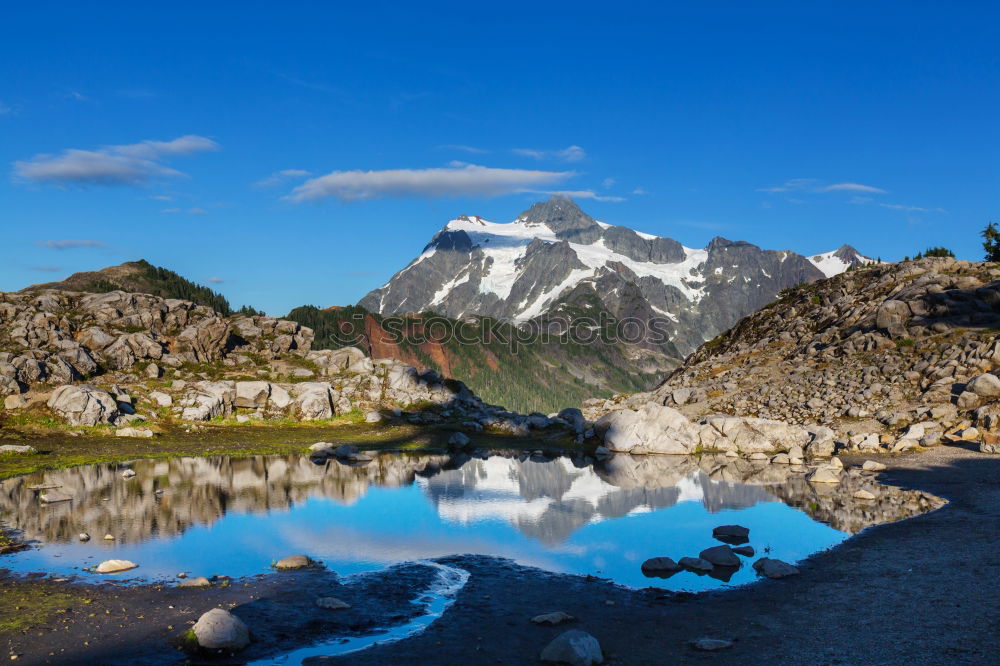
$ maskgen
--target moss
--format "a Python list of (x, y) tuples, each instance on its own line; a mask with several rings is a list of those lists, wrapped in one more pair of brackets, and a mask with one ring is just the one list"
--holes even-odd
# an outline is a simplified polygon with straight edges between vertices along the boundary
[(35, 627), (49, 623), (60, 614), (64, 614), (75, 605), (84, 601), (78, 595), (50, 585), (45, 585), (35, 582), (15, 582), (0, 588), (0, 634), (23, 632)]

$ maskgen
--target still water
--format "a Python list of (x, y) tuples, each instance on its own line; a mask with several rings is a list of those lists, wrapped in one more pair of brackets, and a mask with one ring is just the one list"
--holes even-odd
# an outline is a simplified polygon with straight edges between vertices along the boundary
[[(274, 560), (303, 552), (343, 575), (380, 569), (395, 563), (468, 553), (500, 556), (555, 572), (596, 575), (633, 587), (653, 586), (694, 591), (749, 582), (756, 577), (748, 561), (726, 581), (685, 571), (666, 579), (645, 577), (639, 566), (646, 558), (694, 556), (713, 544), (712, 527), (735, 523), (748, 527), (756, 552), (791, 562), (830, 547), (871, 524), (908, 517), (938, 506), (939, 500), (923, 493), (879, 486), (870, 477), (848, 476), (839, 487), (814, 487), (805, 482), (801, 470), (729, 459), (620, 455), (597, 465), (582, 457), (546, 459), (493, 455), (484, 459), (465, 456), (382, 454), (364, 466), (349, 466), (333, 460), (315, 462), (304, 456), (187, 458), (162, 461), (140, 460), (128, 465), (94, 465), (0, 481), (0, 521), (34, 543), (32, 549), (0, 558), (0, 566), (16, 571), (142, 581), (172, 579), (181, 571), (191, 576), (242, 576), (266, 573)], [(100, 576), (84, 570), (111, 558), (135, 561), (140, 567), (119, 576)], [(53, 486), (73, 499), (49, 505), (40, 500), (38, 485)], [(876, 492), (876, 501), (855, 501), (850, 495), (860, 486)], [(81, 543), (79, 533), (88, 532), (92, 540)], [(136, 472), (133, 478), (123, 478), (125, 468)]]

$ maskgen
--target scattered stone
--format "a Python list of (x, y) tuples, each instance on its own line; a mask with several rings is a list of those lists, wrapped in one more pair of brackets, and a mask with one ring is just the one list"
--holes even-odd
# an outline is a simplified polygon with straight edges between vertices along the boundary
[(304, 568), (313, 566), (314, 562), (310, 558), (305, 555), (293, 555), (281, 559), (276, 562), (274, 566), (276, 569), (283, 570), (288, 570)]
[(171, 407), (173, 404), (173, 398), (168, 394), (158, 391), (153, 391), (148, 396), (151, 401), (160, 407)]
[(128, 479), (132, 478), (136, 476), (136, 472), (131, 469), (127, 469), (123, 471), (121, 475), (124, 479)]
[(352, 608), (349, 604), (333, 597), (321, 597), (316, 600), (316, 606), (329, 610), (343, 610)]
[(248, 628), (240, 619), (228, 611), (220, 608), (213, 608), (202, 615), (192, 628), (199, 646), (209, 649), (218, 649), (239, 650), (244, 648), (251, 642)]
[(572, 666), (590, 666), (604, 663), (603, 655), (598, 640), (582, 630), (573, 629), (563, 633), (546, 646), (541, 655), (541, 660), (547, 663), (568, 664)]
[(729, 567), (736, 567), (740, 566), (741, 562), (739, 558), (728, 545), (722, 545), (709, 548), (704, 550), (699, 554), (700, 558), (709, 562), (716, 566)]
[(876, 496), (868, 490), (864, 489), (859, 489), (854, 492), (852, 496), (856, 499), (863, 500), (875, 500)]
[(382, 415), (376, 411), (370, 411), (365, 414), (365, 423), (380, 423), (383, 419)]
[(85, 532), (78, 534), (78, 538), (81, 542), (85, 542), (90, 540), (91, 538), (89, 534)]
[(358, 449), (356, 446), (348, 444), (343, 444), (336, 447), (332, 454), (339, 458), (349, 458), (358, 454)]
[(96, 573), (103, 574), (108, 574), (124, 572), (138, 567), (138, 565), (130, 561), (126, 560), (113, 559), (105, 561), (99, 564), (95, 571)]
[(759, 451), (751, 453), (747, 458), (752, 461), (768, 461), (769, 459), (768, 455), (762, 452)]
[(115, 538), (112, 534), (108, 533), (104, 535), (103, 539), (107, 541), (111, 541), (115, 540)]
[(745, 543), (749, 541), (749, 529), (738, 525), (724, 525), (713, 528), (713, 537), (726, 543), (735, 544)]
[(571, 615), (561, 611), (542, 614), (534, 617), (529, 620), (533, 623), (543, 625), (557, 625), (566, 622), (573, 621), (577, 618)]
[(798, 575), (800, 572), (796, 567), (780, 560), (765, 557), (757, 560), (753, 565), (754, 570), (760, 575), (772, 579), (781, 579), (789, 576)]
[(885, 464), (872, 460), (867, 460), (862, 464), (862, 469), (868, 471), (882, 471), (888, 468)]
[(676, 573), (684, 568), (670, 557), (654, 557), (646, 560), (641, 566), (642, 573), (649, 574)]
[(732, 552), (745, 557), (751, 557), (755, 555), (755, 549), (749, 545), (745, 545), (732, 548)]
[(733, 646), (733, 642), (728, 640), (703, 637), (689, 642), (690, 644), (695, 650), (712, 652), (732, 648)]
[(715, 566), (710, 562), (702, 558), (684, 557), (678, 561), (679, 565), (686, 569), (698, 572), (706, 573), (712, 570)]
[(196, 577), (183, 580), (178, 586), (184, 588), (204, 588), (211, 587), (212, 583), (207, 577)]

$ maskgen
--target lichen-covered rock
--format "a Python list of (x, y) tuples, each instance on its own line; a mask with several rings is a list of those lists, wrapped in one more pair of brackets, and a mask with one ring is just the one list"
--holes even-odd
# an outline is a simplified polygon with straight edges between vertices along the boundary
[(241, 650), (250, 643), (250, 631), (244, 622), (230, 612), (220, 608), (213, 608), (202, 615), (192, 627), (192, 631), (200, 647), (207, 649)]

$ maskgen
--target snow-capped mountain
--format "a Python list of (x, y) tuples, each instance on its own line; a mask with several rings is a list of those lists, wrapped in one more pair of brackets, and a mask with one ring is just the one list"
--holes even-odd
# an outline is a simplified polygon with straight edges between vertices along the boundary
[(795, 253), (763, 250), (749, 243), (715, 238), (703, 249), (686, 248), (677, 241), (595, 221), (569, 199), (557, 197), (534, 204), (510, 223), (491, 223), (477, 216), (461, 216), (451, 221), (433, 237), (420, 255), (386, 284), (366, 295), (359, 305), (383, 315), (431, 311), (451, 317), (482, 315), (517, 322), (561, 315), (572, 320), (605, 312), (620, 320), (629, 317), (656, 324), (670, 341), (636, 344), (679, 359), (736, 322), (741, 317), (774, 300), (780, 289), (838, 274), (850, 266), (869, 261), (848, 246), (809, 259)]

